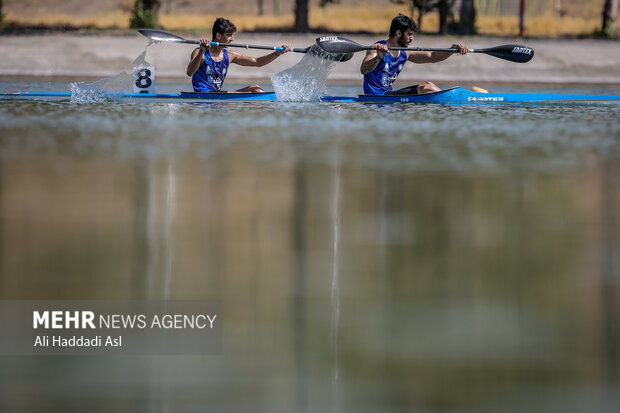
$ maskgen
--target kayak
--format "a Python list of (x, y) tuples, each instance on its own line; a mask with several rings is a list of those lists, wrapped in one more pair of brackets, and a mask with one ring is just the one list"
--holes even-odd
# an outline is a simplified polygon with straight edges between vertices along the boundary
[[(318, 100), (322, 102), (352, 102), (390, 104), (395, 103), (495, 103), (528, 102), (573, 102), (596, 101), (609, 101), (620, 100), (620, 95), (600, 95), (537, 93), (489, 93), (477, 92), (458, 87), (453, 87), (442, 91), (419, 95), (369, 95), (347, 96), (323, 96)], [(173, 93), (102, 93), (102, 97), (112, 100), (143, 102), (199, 102), (236, 101), (278, 101), (275, 92), (246, 93), (212, 92), (205, 93), (197, 92), (180, 92)], [(71, 93), (65, 92), (18, 92), (12, 93), (0, 92), (0, 99), (7, 100), (71, 100)]]
[[(109, 92), (101, 92), (100, 97), (111, 100), (143, 102), (195, 102), (202, 103), (222, 101), (277, 101), (276, 92), (233, 93), (225, 92), (190, 92), (168, 93), (131, 93)], [(72, 94), (68, 92), (0, 92), (0, 100), (41, 100), (52, 101), (67, 100), (71, 99)], [(324, 102), (338, 101), (341, 102), (357, 102), (357, 97), (341, 96), (323, 96), (318, 100)]]
[[(95, 94), (95, 96), (112, 100), (120, 100), (127, 101), (131, 100), (148, 102), (177, 101), (190, 101), (194, 102), (207, 101), (235, 100), (240, 101), (276, 101), (276, 96), (274, 92), (249, 93), (237, 93), (215, 92), (206, 93), (192, 92), (168, 93), (132, 93), (110, 92), (103, 92)], [(49, 101), (68, 100), (72, 98), (72, 93), (68, 92), (16, 92), (12, 93), (0, 93), (0, 99), (33, 100), (45, 100)]]

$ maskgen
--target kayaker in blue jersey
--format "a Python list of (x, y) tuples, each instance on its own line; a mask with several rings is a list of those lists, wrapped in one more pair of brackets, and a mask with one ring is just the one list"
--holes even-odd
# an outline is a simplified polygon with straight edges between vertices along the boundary
[[(389, 47), (408, 47), (418, 30), (416, 23), (411, 17), (400, 14), (392, 20), (388, 39), (375, 44), (375, 50), (368, 51), (359, 69), (364, 76), (364, 94), (380, 95), (423, 94), (442, 90), (433, 83), (429, 81), (416, 85), (392, 91), (392, 85), (408, 60), (414, 63), (433, 63), (445, 60), (453, 54), (449, 52), (437, 52), (388, 50)], [(450, 46), (459, 49), (458, 55), (466, 54), (468, 49), (461, 43)]]
[[(290, 51), (290, 46), (282, 45), (283, 51), (275, 51), (262, 57), (255, 57), (245, 56), (221, 46), (210, 46), (208, 39), (201, 39), (200, 47), (193, 51), (187, 69), (187, 75), (192, 77), (192, 84), (195, 92), (203, 92), (220, 91), (224, 82), (230, 64), (234, 63), (243, 66), (252, 66), (261, 67), (273, 61), (280, 55)], [(220, 43), (233, 43), (236, 27), (230, 20), (220, 17), (215, 20), (212, 30), (212, 41)], [(264, 92), (259, 85), (254, 84), (235, 91), (236, 92)]]

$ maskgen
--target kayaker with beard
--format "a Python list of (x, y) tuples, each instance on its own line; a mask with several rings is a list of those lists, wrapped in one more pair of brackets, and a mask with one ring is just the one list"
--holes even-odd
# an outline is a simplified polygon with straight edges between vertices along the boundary
[[(448, 59), (453, 53), (449, 52), (388, 50), (389, 47), (408, 47), (413, 40), (418, 30), (416, 23), (411, 17), (400, 14), (392, 20), (388, 39), (378, 42), (374, 45), (376, 49), (368, 51), (359, 69), (364, 76), (364, 93), (375, 95), (400, 95), (423, 94), (442, 90), (430, 81), (396, 90), (392, 90), (392, 86), (407, 61), (415, 63), (435, 63)], [(450, 47), (459, 49), (458, 55), (467, 54), (468, 48), (459, 43)]]

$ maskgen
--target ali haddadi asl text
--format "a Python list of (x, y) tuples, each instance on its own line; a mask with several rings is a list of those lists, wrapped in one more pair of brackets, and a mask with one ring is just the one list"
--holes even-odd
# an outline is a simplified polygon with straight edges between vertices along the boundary
[(35, 340), (34, 347), (122, 347), (122, 336), (107, 336), (104, 341), (101, 335), (89, 338), (82, 336), (73, 336), (69, 338), (65, 338), (61, 336), (37, 336)]

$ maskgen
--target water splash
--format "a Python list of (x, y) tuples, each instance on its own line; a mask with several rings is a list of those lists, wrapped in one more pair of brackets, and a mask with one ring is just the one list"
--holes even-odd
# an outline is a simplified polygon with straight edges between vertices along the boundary
[(319, 45), (313, 45), (309, 52), (294, 66), (277, 73), (272, 76), (271, 81), (278, 100), (285, 101), (315, 101), (325, 94), (327, 77), (336, 64), (336, 60), (317, 46)]
[(107, 101), (115, 98), (123, 93), (130, 93), (133, 89), (133, 67), (138, 66), (148, 66), (152, 65), (146, 59), (146, 54), (149, 47), (154, 42), (149, 42), (145, 49), (120, 73), (111, 77), (99, 79), (93, 82), (75, 82), (70, 84), (71, 102), (78, 103), (94, 103)]

